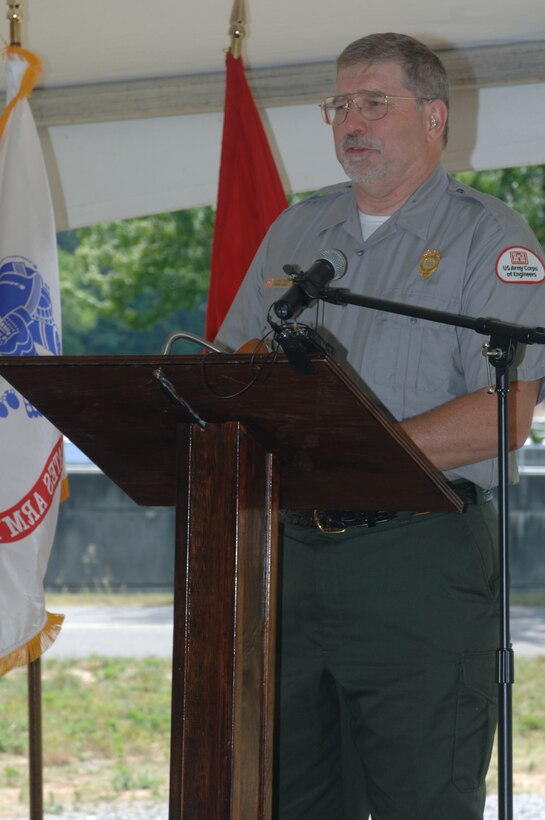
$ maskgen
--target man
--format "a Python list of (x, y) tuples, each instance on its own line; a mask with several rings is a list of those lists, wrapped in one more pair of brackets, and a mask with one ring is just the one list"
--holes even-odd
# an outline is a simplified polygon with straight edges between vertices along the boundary
[[(299, 316), (335, 347), (337, 359), (370, 388), (429, 459), (452, 482), (466, 504), (465, 513), (404, 515), (368, 527), (365, 487), (362, 482), (360, 511), (327, 515), (286, 510), (283, 530), (279, 744), (279, 817), (283, 820), (342, 820), (347, 817), (343, 802), (342, 744), (348, 728), (364, 769), (369, 807), (373, 820), (477, 820), (484, 815), (484, 778), (489, 763), (496, 718), (495, 652), (498, 642), (498, 582), (496, 518), (489, 491), (497, 482), (497, 399), (487, 392), (487, 371), (481, 348), (485, 339), (474, 332), (394, 314), (321, 303)], [(349, 261), (341, 286), (357, 293), (473, 316), (490, 316), (530, 326), (543, 324), (545, 295), (543, 251), (523, 220), (501, 203), (449, 178), (440, 163), (448, 127), (448, 82), (439, 58), (416, 40), (399, 34), (376, 34), (350, 44), (339, 57), (336, 93), (321, 104), (325, 121), (332, 126), (336, 154), (351, 182), (329, 188), (285, 211), (268, 232), (217, 338), (231, 349), (268, 331), (267, 313), (279, 296), (278, 280), (287, 261), (306, 270), (325, 248), (341, 249)], [(520, 447), (528, 435), (535, 403), (543, 397), (545, 351), (537, 345), (519, 349), (511, 375), (511, 448)], [(332, 520), (342, 532), (327, 531)]]

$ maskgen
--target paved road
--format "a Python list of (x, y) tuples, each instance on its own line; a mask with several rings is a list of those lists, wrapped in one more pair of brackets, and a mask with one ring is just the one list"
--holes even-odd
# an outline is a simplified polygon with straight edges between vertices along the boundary
[(79, 658), (94, 655), (141, 658), (147, 656), (170, 657), (172, 653), (172, 610), (171, 606), (129, 607), (118, 606), (108, 607), (75, 607), (63, 607), (65, 619), (60, 635), (52, 646), (47, 652), (46, 657), (69, 658)]
[[(69, 658), (85, 657), (93, 654), (138, 658), (147, 656), (170, 657), (172, 649), (172, 609), (168, 606), (149, 607), (64, 607), (65, 622), (59, 638), (48, 651), (46, 657)], [(515, 654), (523, 656), (533, 656), (545, 654), (545, 607), (513, 607), (511, 613), (511, 631)]]

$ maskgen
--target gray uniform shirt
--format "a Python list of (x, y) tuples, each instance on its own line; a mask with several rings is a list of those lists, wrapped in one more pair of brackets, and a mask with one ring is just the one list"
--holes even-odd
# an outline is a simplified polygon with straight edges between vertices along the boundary
[[(475, 317), (492, 317), (533, 327), (545, 325), (545, 274), (543, 268), (543, 249), (522, 218), (502, 202), (457, 182), (440, 165), (400, 209), (394, 214), (364, 243), (353, 185), (350, 181), (321, 191), (282, 213), (267, 233), (216, 339), (228, 349), (235, 349), (251, 338), (260, 338), (270, 330), (267, 318), (270, 307), (289, 286), (282, 268), (286, 262), (307, 270), (323, 249), (340, 248), (348, 258), (347, 272), (335, 285), (363, 295)], [(297, 320), (310, 325), (335, 349), (335, 359), (366, 386), (397, 420), (412, 417), (489, 384), (482, 346), (488, 338), (469, 330), (365, 308), (320, 303), (304, 311)], [(532, 380), (545, 377), (545, 349), (542, 345), (519, 346), (511, 379)], [(497, 483), (496, 460), (487, 460), (446, 473), (448, 479), (466, 478), (488, 489)]]

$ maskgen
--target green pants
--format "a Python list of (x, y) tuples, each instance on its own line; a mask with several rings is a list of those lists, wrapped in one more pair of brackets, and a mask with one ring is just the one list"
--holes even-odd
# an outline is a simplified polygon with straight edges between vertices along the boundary
[[(433, 514), (394, 521), (368, 529), (353, 529), (342, 535), (326, 535), (317, 530), (285, 525), (283, 538), (280, 649), (278, 801), (278, 820), (366, 820), (369, 810), (373, 820), (481, 820), (485, 801), (484, 780), (490, 759), (496, 720), (495, 654), (498, 643), (498, 561), (496, 513), (491, 501), (481, 501), (463, 513)], [(360, 807), (346, 805), (346, 792), (359, 796)], [(358, 768), (366, 788), (363, 795), (360, 782), (346, 783), (347, 773), (358, 780)], [(357, 760), (346, 767), (351, 748), (357, 751)]]

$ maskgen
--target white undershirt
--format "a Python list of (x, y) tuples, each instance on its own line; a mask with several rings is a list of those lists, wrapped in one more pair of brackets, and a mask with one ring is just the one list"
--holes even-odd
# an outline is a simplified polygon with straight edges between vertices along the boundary
[(383, 223), (389, 219), (389, 215), (373, 215), (367, 214), (360, 210), (359, 213), (360, 220), (363, 238), (365, 242)]

